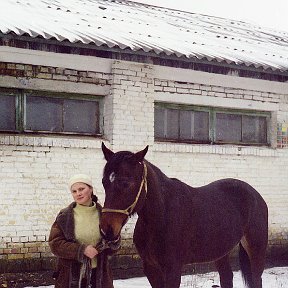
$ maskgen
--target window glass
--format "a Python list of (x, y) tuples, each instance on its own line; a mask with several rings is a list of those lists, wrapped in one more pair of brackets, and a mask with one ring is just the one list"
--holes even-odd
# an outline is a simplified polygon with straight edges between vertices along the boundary
[(14, 96), (7, 95), (0, 93), (0, 130), (5, 131), (14, 131), (16, 128), (16, 97)]
[(194, 139), (196, 140), (205, 141), (209, 141), (209, 112), (204, 112), (196, 111), (198, 112), (194, 112)]
[(62, 132), (62, 106), (63, 100), (56, 98), (50, 98), (27, 96), (26, 101), (26, 112), (25, 125), (24, 129), (30, 131)]
[(207, 112), (194, 111), (184, 110), (180, 111), (180, 139), (185, 140), (189, 140), (208, 141), (209, 137), (209, 113)]
[(167, 112), (167, 124), (166, 135), (168, 139), (178, 139), (179, 120), (179, 111), (175, 109), (168, 109)]
[(154, 112), (154, 124), (155, 122), (154, 133), (156, 138), (165, 138), (165, 132), (164, 134), (165, 128), (165, 109), (160, 107), (155, 107)]
[(95, 134), (99, 133), (98, 114), (99, 116), (98, 106), (98, 102), (93, 101), (77, 100), (72, 100), (64, 100), (63, 123), (64, 121), (64, 131), (71, 132), (80, 132), (84, 133)]
[(223, 142), (241, 142), (241, 115), (231, 114), (220, 113), (216, 113), (216, 141)]
[(179, 121), (180, 127), (180, 132), (179, 130), (180, 136), (179, 134), (180, 139), (185, 140), (189, 140), (193, 138), (194, 134), (194, 113), (193, 115), (192, 111), (187, 111), (183, 110), (182, 112), (180, 109), (180, 123)]
[(267, 122), (265, 117), (254, 116), (250, 116), (242, 115), (243, 142), (250, 143), (266, 143), (267, 141)]

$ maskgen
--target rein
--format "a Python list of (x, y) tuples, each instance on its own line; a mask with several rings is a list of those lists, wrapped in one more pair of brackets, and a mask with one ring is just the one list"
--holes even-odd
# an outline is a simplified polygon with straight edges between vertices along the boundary
[(142, 180), (140, 185), (139, 190), (136, 197), (134, 201), (130, 206), (125, 209), (116, 209), (104, 208), (102, 209), (102, 213), (106, 213), (108, 212), (125, 214), (125, 215), (129, 216), (132, 214), (135, 207), (138, 201), (142, 191), (144, 185), (144, 190), (147, 196), (147, 167), (145, 163), (143, 163), (143, 171)]

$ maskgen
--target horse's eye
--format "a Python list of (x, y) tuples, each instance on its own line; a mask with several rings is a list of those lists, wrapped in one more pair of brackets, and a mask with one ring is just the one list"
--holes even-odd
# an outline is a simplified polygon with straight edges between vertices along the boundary
[(109, 180), (112, 184), (114, 182), (115, 178), (115, 172), (112, 172), (109, 177)]

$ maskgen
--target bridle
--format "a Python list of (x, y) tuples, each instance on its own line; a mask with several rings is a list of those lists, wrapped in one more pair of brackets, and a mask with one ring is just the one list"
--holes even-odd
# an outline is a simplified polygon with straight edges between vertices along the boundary
[(143, 173), (141, 183), (139, 189), (139, 190), (134, 201), (130, 206), (123, 210), (119, 209), (105, 208), (102, 209), (102, 213), (120, 213), (129, 216), (132, 214), (135, 207), (140, 197), (143, 187), (144, 186), (145, 195), (147, 195), (147, 167), (145, 163), (143, 163)]

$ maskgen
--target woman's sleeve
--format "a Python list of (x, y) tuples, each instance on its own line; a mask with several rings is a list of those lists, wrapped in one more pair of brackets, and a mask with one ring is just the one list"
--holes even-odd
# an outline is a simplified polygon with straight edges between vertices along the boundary
[(58, 224), (55, 221), (51, 228), (48, 242), (52, 253), (58, 257), (67, 259), (76, 260), (80, 262), (83, 262), (84, 256), (85, 258), (84, 252), (86, 245), (70, 241), (67, 240), (64, 235)]

